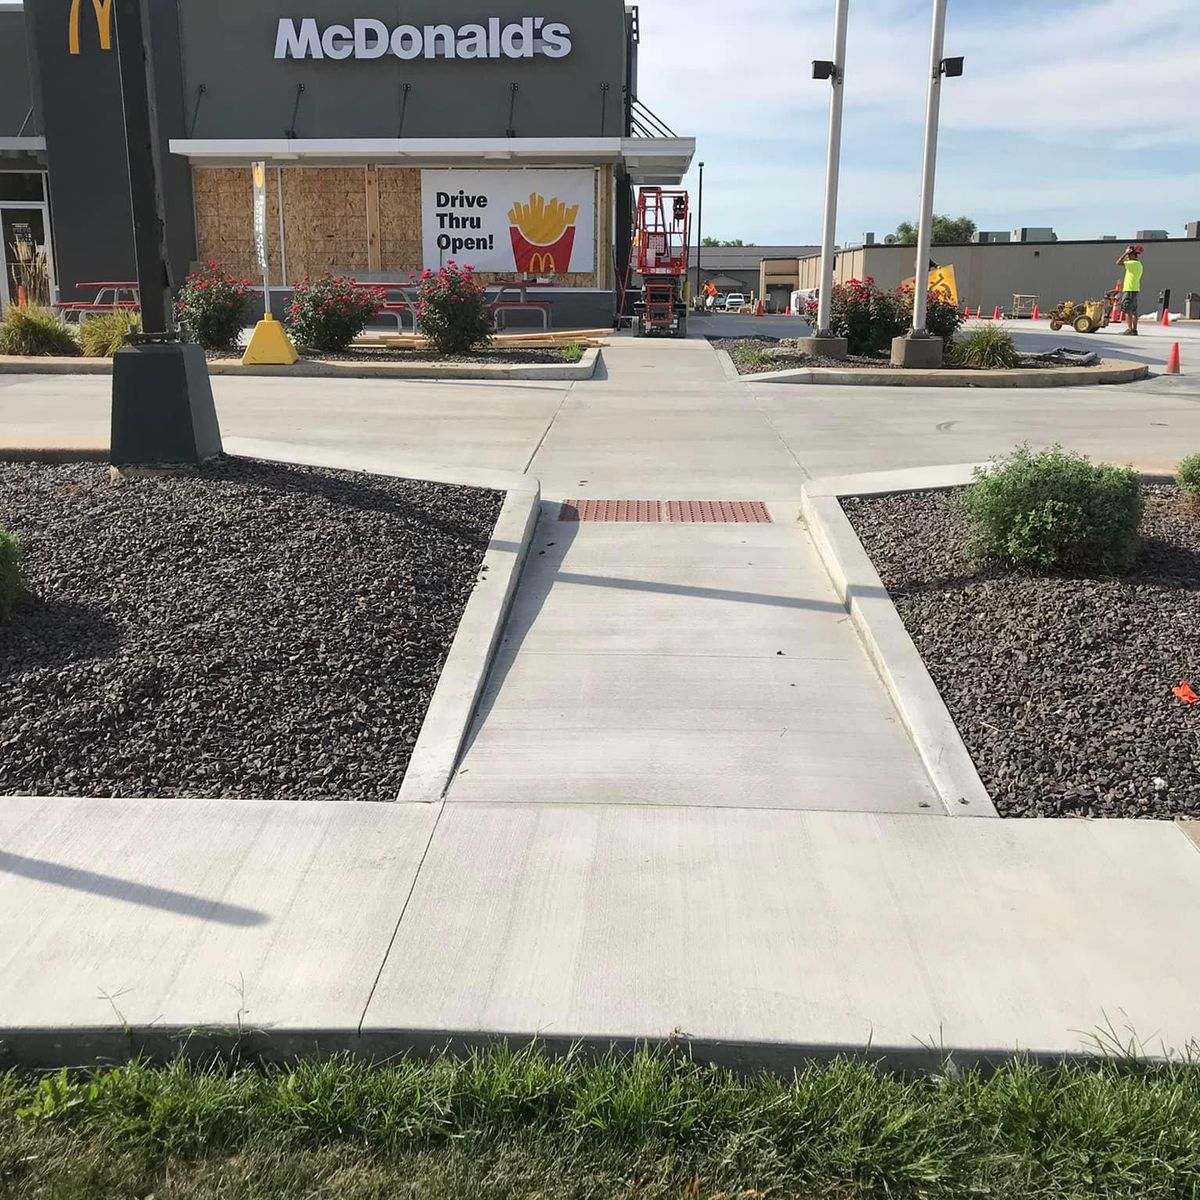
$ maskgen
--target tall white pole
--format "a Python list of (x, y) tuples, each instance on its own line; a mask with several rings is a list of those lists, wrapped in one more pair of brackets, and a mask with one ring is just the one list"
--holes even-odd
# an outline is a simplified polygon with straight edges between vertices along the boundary
[(845, 57), (847, 34), (848, 0), (836, 0), (834, 39), (834, 73), (831, 79), (828, 150), (820, 287), (818, 302), (817, 335), (829, 337), (834, 273), (834, 255), (843, 113)]
[(931, 248), (942, 71), (947, 0), (934, 0), (931, 43), (922, 187), (914, 285), (913, 323), (912, 336), (926, 336), (929, 262)]

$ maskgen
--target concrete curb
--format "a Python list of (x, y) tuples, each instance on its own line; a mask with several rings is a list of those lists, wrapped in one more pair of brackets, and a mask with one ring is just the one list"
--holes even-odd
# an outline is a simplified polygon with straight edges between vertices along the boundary
[(0, 463), (23, 463), (66, 464), (79, 462), (108, 463), (111, 457), (109, 447), (71, 448), (31, 448), (15, 447), (11, 448), (0, 446)]
[(740, 374), (729, 352), (720, 348), (715, 348), (715, 352), (722, 368), (727, 381), (736, 382), (744, 382), (747, 377)]
[(452, 778), (492, 662), (536, 527), (540, 509), (540, 483), (531, 476), (420, 463), (398, 463), (393, 459), (313, 446), (235, 438), (226, 440), (226, 453), (275, 461), (500, 490), (507, 493), (480, 567), (479, 580), (467, 603), (429, 705), (397, 799), (402, 803), (435, 803), (441, 800)]
[[(513, 365), (509, 364), (434, 364), (379, 362), (356, 363), (326, 360), (303, 360), (291, 366), (244, 366), (236, 360), (221, 360), (207, 363), (210, 376), (416, 380), (527, 380), (562, 382), (591, 379), (597, 371), (601, 349), (593, 347), (585, 350), (583, 359), (578, 363)], [(110, 359), (0, 356), (0, 374), (112, 375), (112, 364)]]
[(867, 387), (907, 387), (1046, 388), (1130, 383), (1148, 378), (1151, 370), (1147, 364), (1117, 365), (1115, 360), (1103, 360), (1098, 366), (984, 371), (946, 369), (930, 370), (827, 368), (802, 368), (736, 376), (742, 382), (794, 384), (816, 384)]
[[(879, 576), (842, 509), (839, 496), (847, 494), (874, 494), (874, 489), (837, 493), (806, 483), (802, 493), (802, 512), (815, 546), (840, 598), (844, 601), (864, 647), (888, 691), (948, 815), (985, 818), (999, 815), (978, 773), (954, 721)], [(947, 472), (941, 470), (933, 487), (955, 486), (953, 482), (941, 482)]]

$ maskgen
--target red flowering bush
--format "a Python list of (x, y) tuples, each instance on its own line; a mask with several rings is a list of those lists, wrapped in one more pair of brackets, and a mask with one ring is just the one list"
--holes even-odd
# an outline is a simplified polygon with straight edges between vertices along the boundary
[(293, 340), (300, 346), (322, 352), (343, 352), (378, 314), (386, 300), (386, 291), (382, 288), (359, 286), (355, 280), (326, 274), (316, 279), (306, 277), (295, 285), (293, 299), (288, 309), (289, 326)]
[[(900, 292), (886, 293), (877, 287), (872, 277), (853, 279), (834, 286), (831, 301), (830, 331), (833, 336), (846, 338), (850, 355), (876, 355), (889, 346), (893, 338), (903, 333), (906, 327), (904, 301)], [(809, 322), (815, 324), (817, 305), (815, 301), (809, 301), (808, 310)]]
[(243, 327), (248, 321), (251, 298), (256, 294), (250, 280), (235, 278), (226, 271), (223, 263), (210, 261), (205, 270), (188, 276), (176, 299), (176, 313), (192, 338), (206, 349), (228, 349), (237, 345)]
[(432, 348), (445, 355), (466, 353), (489, 343), (492, 325), (492, 315), (486, 299), (485, 286), (476, 280), (473, 266), (460, 267), (451, 259), (437, 274), (426, 269), (420, 278), (419, 298), (416, 307), (416, 324)]

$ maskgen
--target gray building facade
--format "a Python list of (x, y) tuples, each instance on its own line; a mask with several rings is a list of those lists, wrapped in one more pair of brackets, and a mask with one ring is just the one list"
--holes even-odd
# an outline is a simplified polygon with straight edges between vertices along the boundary
[[(261, 280), (254, 247), (252, 163), (265, 163), (268, 175), (268, 281), (273, 309), (282, 312), (295, 279), (328, 271), (398, 282), (451, 256), (475, 264), (486, 279), (532, 278), (545, 286), (557, 325), (610, 322), (628, 248), (630, 200), (634, 186), (678, 183), (695, 153), (692, 139), (635, 137), (637, 11), (618, 0), (549, 0), (545, 9), (508, 0), (314, 0), (163, 0), (150, 5), (171, 260), (178, 282), (196, 262), (222, 261), (234, 272)], [(134, 265), (112, 0), (0, 0), (0, 198), (6, 173), (40, 176), (52, 298), (79, 299), (78, 283), (132, 279)], [(491, 208), (485, 218), (453, 208), (461, 192), (463, 203)]]

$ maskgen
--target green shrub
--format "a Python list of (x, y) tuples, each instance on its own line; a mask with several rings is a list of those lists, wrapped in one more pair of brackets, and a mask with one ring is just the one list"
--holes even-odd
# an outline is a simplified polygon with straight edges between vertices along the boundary
[(10, 304), (0, 322), (0, 354), (28, 356), (78, 356), (80, 347), (71, 328), (60, 315), (49, 309), (33, 306), (22, 308)]
[(1117, 572), (1128, 569), (1136, 558), (1143, 500), (1140, 478), (1132, 469), (1093, 464), (1086, 458), (1055, 447), (1036, 453), (1024, 446), (976, 473), (976, 482), (965, 491), (962, 502), (973, 526), (968, 547), (979, 556), (997, 559), (1017, 567), (1042, 570), (1089, 569)]
[(584, 347), (578, 343), (567, 343), (560, 348), (560, 356), (566, 363), (579, 363), (582, 359), (584, 355)]
[(999, 324), (989, 323), (971, 331), (963, 338), (953, 343), (951, 361), (958, 365), (982, 369), (1014, 368), (1019, 362), (1012, 335)]
[(460, 267), (451, 259), (436, 275), (428, 269), (421, 275), (419, 298), (416, 307), (416, 325), (432, 348), (443, 354), (461, 354), (482, 346), (490, 341), (492, 314), (487, 304), (484, 284), (478, 283), (472, 266)]
[(238, 344), (242, 329), (248, 323), (253, 286), (249, 280), (235, 278), (226, 271), (222, 263), (210, 261), (204, 271), (187, 276), (176, 300), (176, 313), (192, 338), (206, 349), (232, 349)]
[(17, 536), (0, 526), (0, 621), (9, 615), (21, 592), (19, 565), (21, 554), (21, 546)]
[(1184, 459), (1180, 464), (1176, 477), (1177, 486), (1190, 498), (1200, 500), (1200, 453)]
[(83, 321), (80, 326), (79, 337), (84, 356), (111, 358), (125, 343), (126, 336), (132, 329), (141, 330), (142, 324), (140, 312), (133, 310), (114, 308), (112, 312), (94, 315)]
[(326, 274), (315, 279), (305, 278), (295, 285), (293, 299), (288, 310), (290, 334), (297, 345), (317, 351), (334, 353), (345, 351), (354, 340), (378, 314), (387, 298), (383, 289), (356, 287), (356, 280)]

